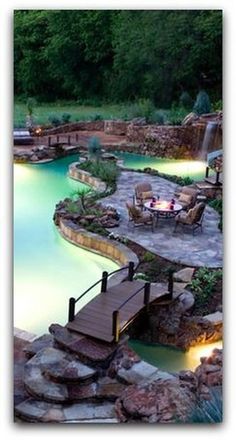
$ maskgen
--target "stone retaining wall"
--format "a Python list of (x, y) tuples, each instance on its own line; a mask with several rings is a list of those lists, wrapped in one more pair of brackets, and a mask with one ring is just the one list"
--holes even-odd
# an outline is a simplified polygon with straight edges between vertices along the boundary
[(70, 123), (62, 125), (58, 127), (51, 128), (43, 130), (43, 134), (46, 135), (51, 135), (65, 133), (76, 131), (104, 131), (104, 121), (79, 121), (81, 122)]
[(90, 186), (96, 190), (97, 191), (102, 192), (106, 190), (106, 184), (100, 179), (93, 176), (88, 172), (84, 170), (79, 169), (77, 165), (79, 165), (79, 162), (73, 162), (69, 167), (68, 173), (69, 177), (75, 180), (80, 181)]
[[(108, 239), (97, 234), (86, 231), (79, 226), (75, 224), (70, 220), (60, 219), (59, 226), (59, 231), (65, 239), (74, 244), (81, 247), (101, 255), (105, 257), (109, 258), (121, 266), (125, 266), (131, 261), (135, 262), (135, 267), (137, 266), (139, 261), (138, 258), (134, 252), (124, 245), (114, 240)], [(117, 284), (121, 282), (127, 275), (127, 271), (123, 271), (112, 277), (112, 284)]]

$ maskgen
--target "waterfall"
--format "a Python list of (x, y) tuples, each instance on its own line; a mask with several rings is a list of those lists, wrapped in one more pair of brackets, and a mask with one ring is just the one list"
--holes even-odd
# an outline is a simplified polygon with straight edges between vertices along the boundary
[(215, 136), (217, 126), (217, 122), (215, 121), (209, 121), (206, 126), (206, 127), (202, 144), (202, 147), (200, 153), (200, 157), (202, 160), (206, 160), (207, 156), (208, 149), (211, 144), (213, 144)]

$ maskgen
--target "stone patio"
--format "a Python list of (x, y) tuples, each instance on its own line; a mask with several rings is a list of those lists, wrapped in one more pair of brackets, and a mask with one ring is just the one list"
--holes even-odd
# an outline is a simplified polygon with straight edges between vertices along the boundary
[(197, 231), (193, 237), (191, 228), (185, 228), (184, 231), (180, 225), (174, 234), (175, 223), (174, 219), (160, 219), (153, 233), (149, 227), (142, 226), (138, 228), (133, 229), (132, 225), (128, 226), (128, 213), (125, 205), (126, 201), (132, 201), (135, 185), (143, 180), (150, 182), (156, 195), (159, 195), (161, 199), (171, 200), (175, 192), (179, 187), (174, 183), (159, 177), (130, 171), (122, 171), (117, 184), (117, 191), (112, 195), (102, 200), (103, 204), (114, 206), (119, 212), (121, 216), (120, 226), (112, 229), (114, 233), (128, 238), (144, 247), (148, 250), (171, 261), (185, 265), (196, 267), (205, 266), (211, 268), (223, 267), (223, 236), (218, 228), (219, 216), (217, 212), (208, 206), (206, 206), (203, 223), (203, 232)]

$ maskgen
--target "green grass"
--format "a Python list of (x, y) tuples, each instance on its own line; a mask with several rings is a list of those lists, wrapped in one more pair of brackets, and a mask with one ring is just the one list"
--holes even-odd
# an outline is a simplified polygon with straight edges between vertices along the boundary
[[(50, 123), (48, 118), (53, 115), (60, 119), (64, 113), (68, 113), (71, 115), (70, 122), (85, 121), (100, 119), (106, 120), (107, 119), (117, 119), (130, 120), (136, 117), (140, 117), (145, 116), (145, 108), (140, 107), (137, 115), (134, 111), (138, 104), (125, 103), (119, 104), (103, 104), (102, 106), (82, 105), (77, 104), (74, 102), (60, 102), (56, 103), (37, 104), (33, 109), (34, 123), (37, 125), (49, 125)], [(163, 116), (163, 121), (154, 118), (153, 123), (177, 125), (181, 123), (182, 120), (188, 112), (180, 108), (172, 109), (167, 110), (159, 109), (155, 109), (153, 114), (161, 113)], [(25, 121), (27, 113), (28, 113), (26, 104), (16, 100), (14, 107), (14, 127), (19, 128), (25, 127)]]
[[(104, 105), (101, 107), (78, 105), (74, 103), (54, 103), (52, 104), (42, 104), (36, 105), (33, 111), (34, 119), (37, 125), (49, 124), (48, 116), (53, 115), (57, 115), (60, 119), (63, 113), (70, 113), (71, 117), (70, 122), (74, 122), (84, 120), (93, 120), (97, 115), (101, 115), (101, 119), (108, 119), (123, 118), (125, 111), (125, 105)], [(25, 127), (25, 120), (27, 112), (26, 104), (22, 103), (16, 102), (14, 106), (14, 127)]]

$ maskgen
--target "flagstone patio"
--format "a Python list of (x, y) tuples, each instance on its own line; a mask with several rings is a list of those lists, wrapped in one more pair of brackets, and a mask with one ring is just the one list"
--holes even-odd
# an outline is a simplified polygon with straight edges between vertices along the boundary
[(142, 226), (134, 229), (132, 225), (128, 226), (128, 215), (125, 203), (132, 200), (135, 185), (143, 180), (150, 182), (155, 194), (160, 196), (160, 199), (171, 200), (178, 186), (174, 183), (160, 177), (129, 171), (122, 171), (119, 178), (116, 192), (102, 201), (103, 204), (114, 206), (119, 211), (121, 218), (119, 227), (112, 229), (112, 232), (128, 238), (141, 245), (152, 252), (171, 261), (189, 266), (199, 267), (204, 266), (211, 268), (223, 267), (223, 236), (218, 228), (219, 218), (219, 214), (213, 209), (207, 205), (205, 209), (203, 224), (203, 233), (199, 229), (193, 237), (191, 229), (186, 228), (183, 231), (181, 225), (174, 234), (175, 223), (174, 219), (160, 219), (153, 233), (149, 227)]

